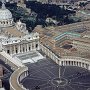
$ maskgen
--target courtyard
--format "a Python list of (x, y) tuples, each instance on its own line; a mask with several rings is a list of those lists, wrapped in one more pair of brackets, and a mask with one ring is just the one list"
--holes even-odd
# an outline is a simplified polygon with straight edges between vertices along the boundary
[[(22, 85), (29, 90), (89, 90), (90, 86), (90, 71), (86, 70), (86, 69), (74, 66), (59, 66), (49, 58), (44, 59), (46, 58), (42, 59), (35, 63), (29, 63), (25, 64), (27, 65), (29, 69), (29, 73), (28, 77), (24, 78), (26, 79), (23, 79), (21, 83), (22, 83)], [(59, 79), (59, 75), (60, 73), (60, 77)]]
[(41, 59), (45, 58), (45, 57), (41, 55), (38, 51), (30, 51), (32, 52), (27, 52), (13, 55), (13, 59), (14, 58), (20, 61), (25, 64), (28, 63), (34, 63)]

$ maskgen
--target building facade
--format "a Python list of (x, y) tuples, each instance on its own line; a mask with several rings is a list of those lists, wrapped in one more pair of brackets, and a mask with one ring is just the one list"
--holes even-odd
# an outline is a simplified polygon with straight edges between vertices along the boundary
[(26, 24), (21, 22), (19, 19), (19, 21), (15, 23), (13, 20), (12, 13), (7, 9), (6, 8), (4, 3), (3, 2), (2, 7), (0, 10), (0, 39), (3, 50), (9, 54), (12, 55), (12, 54), (21, 53), (27, 52), (33, 50), (39, 50), (39, 34), (37, 33), (29, 33), (27, 29), (26, 28)]

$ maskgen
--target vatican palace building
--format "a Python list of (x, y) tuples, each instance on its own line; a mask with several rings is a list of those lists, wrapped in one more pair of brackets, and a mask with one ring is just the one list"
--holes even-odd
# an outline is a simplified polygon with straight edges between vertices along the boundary
[[(26, 65), (26, 63), (31, 64), (31, 63), (35, 63), (41, 60), (49, 58), (53, 61), (55, 62), (55, 64), (62, 66), (74, 66), (83, 68), (87, 70), (90, 70), (90, 21), (87, 21), (75, 23), (67, 25), (59, 26), (52, 26), (44, 27), (44, 29), (41, 25), (37, 25), (33, 31), (31, 33), (27, 30), (26, 26), (27, 25), (19, 20), (16, 22), (14, 22), (14, 18), (12, 17), (12, 13), (7, 9), (4, 2), (2, 2), (2, 6), (0, 9), (0, 60), (2, 60), (5, 64), (10, 66), (13, 71), (12, 75), (11, 75), (9, 80), (10, 86), (10, 90), (31, 90), (24, 87), (20, 82), (30, 74), (29, 69)], [(89, 89), (86, 90), (90, 90), (90, 87)], [(50, 81), (53, 82), (53, 80)], [(60, 84), (62, 83), (61, 81)], [(45, 90), (44, 88), (43, 90)]]

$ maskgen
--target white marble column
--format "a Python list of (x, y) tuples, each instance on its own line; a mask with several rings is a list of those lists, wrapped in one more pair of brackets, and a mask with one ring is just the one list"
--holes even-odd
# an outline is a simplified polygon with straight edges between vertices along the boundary
[(78, 61), (78, 66), (80, 66), (79, 62)]
[(29, 45), (27, 43), (27, 53), (29, 50)]
[(14, 54), (16, 54), (16, 49), (14, 44)]
[(21, 53), (23, 53), (23, 45), (21, 45)]
[(79, 64), (80, 68), (81, 66), (81, 61)]
[(47, 54), (49, 57), (49, 50), (48, 48)]
[(76, 60), (75, 62), (75, 67), (76, 65)]
[(25, 78), (27, 76), (27, 72), (25, 70)]
[(10, 45), (10, 55), (12, 55), (12, 47)]
[(87, 63), (87, 69), (89, 69), (89, 65)]
[(82, 63), (82, 67), (84, 67), (84, 63)]
[(37, 43), (33, 42), (34, 50), (36, 50), (36, 44)]
[(32, 43), (30, 45), (32, 51), (33, 47), (32, 49)]
[(38, 40), (38, 48), (36, 49), (40, 50), (40, 44)]
[(64, 61), (64, 65), (66, 65), (66, 61)]
[(88, 70), (90, 70), (90, 64), (88, 67)]
[(26, 52), (26, 45), (24, 43), (24, 52)]
[(82, 68), (82, 64), (81, 62), (81, 66)]
[(18, 46), (18, 53), (20, 53), (20, 43)]
[(69, 61), (67, 61), (67, 65), (69, 66)]
[(8, 21), (8, 25), (10, 25), (10, 21)]
[(86, 64), (84, 62), (84, 68), (86, 68)]
[(61, 61), (59, 59), (59, 64), (61, 67)]

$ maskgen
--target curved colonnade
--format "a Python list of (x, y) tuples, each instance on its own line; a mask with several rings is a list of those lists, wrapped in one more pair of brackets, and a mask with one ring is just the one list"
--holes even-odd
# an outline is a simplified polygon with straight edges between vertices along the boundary
[[(28, 90), (24, 88), (23, 85), (20, 84), (20, 81), (26, 77), (28, 76), (28, 68), (26, 67), (21, 67), (21, 68), (17, 70), (11, 75), (10, 82), (10, 90)], [(90, 70), (90, 61), (87, 59), (82, 58), (78, 57), (70, 57), (66, 56), (68, 57), (63, 57), (63, 58), (58, 60), (58, 62), (56, 59), (56, 63), (63, 66), (76, 66), (84, 68)]]
[[(54, 54), (56, 53), (54, 53), (50, 50), (44, 46), (42, 44), (41, 49), (42, 51), (55, 62), (61, 66), (76, 66), (84, 68), (90, 70), (90, 60), (88, 59), (83, 58), (79, 57), (65, 56), (61, 58), (56, 55)], [(22, 86), (24, 85), (21, 85), (20, 81), (21, 82), (24, 78), (28, 76), (28, 67), (27, 67), (23, 65), (22, 66), (18, 66), (18, 70), (17, 68), (15, 69), (13, 70), (15, 70), (12, 74), (9, 81), (10, 81), (10, 90), (28, 90)]]
[(28, 67), (22, 67), (18, 69), (11, 75), (9, 82), (10, 82), (10, 90), (27, 90), (27, 89), (23, 87), (24, 86), (20, 84), (20, 81), (26, 77), (28, 76)]
[(58, 56), (54, 54), (56, 53), (54, 53), (48, 48), (42, 45), (40, 45), (42, 51), (55, 62), (58, 64), (62, 66), (76, 66), (88, 69), (89, 71), (90, 69), (90, 60), (88, 59), (79, 57), (69, 56), (58, 57)]
[(11, 76), (9, 81), (10, 83), (10, 90), (26, 90), (26, 88), (22, 87), (24, 86), (20, 84), (20, 81), (23, 79), (28, 76), (28, 67), (27, 67), (20, 62), (15, 60), (16, 59), (13, 59), (10, 55), (3, 51), (1, 51), (0, 54), (0, 60), (1, 60), (10, 66), (13, 71), (14, 69), (14, 71)]
[(65, 56), (67, 57), (63, 57), (60, 61), (60, 65), (63, 66), (75, 66), (84, 68), (90, 70), (90, 60), (88, 59), (83, 58), (79, 57)]

